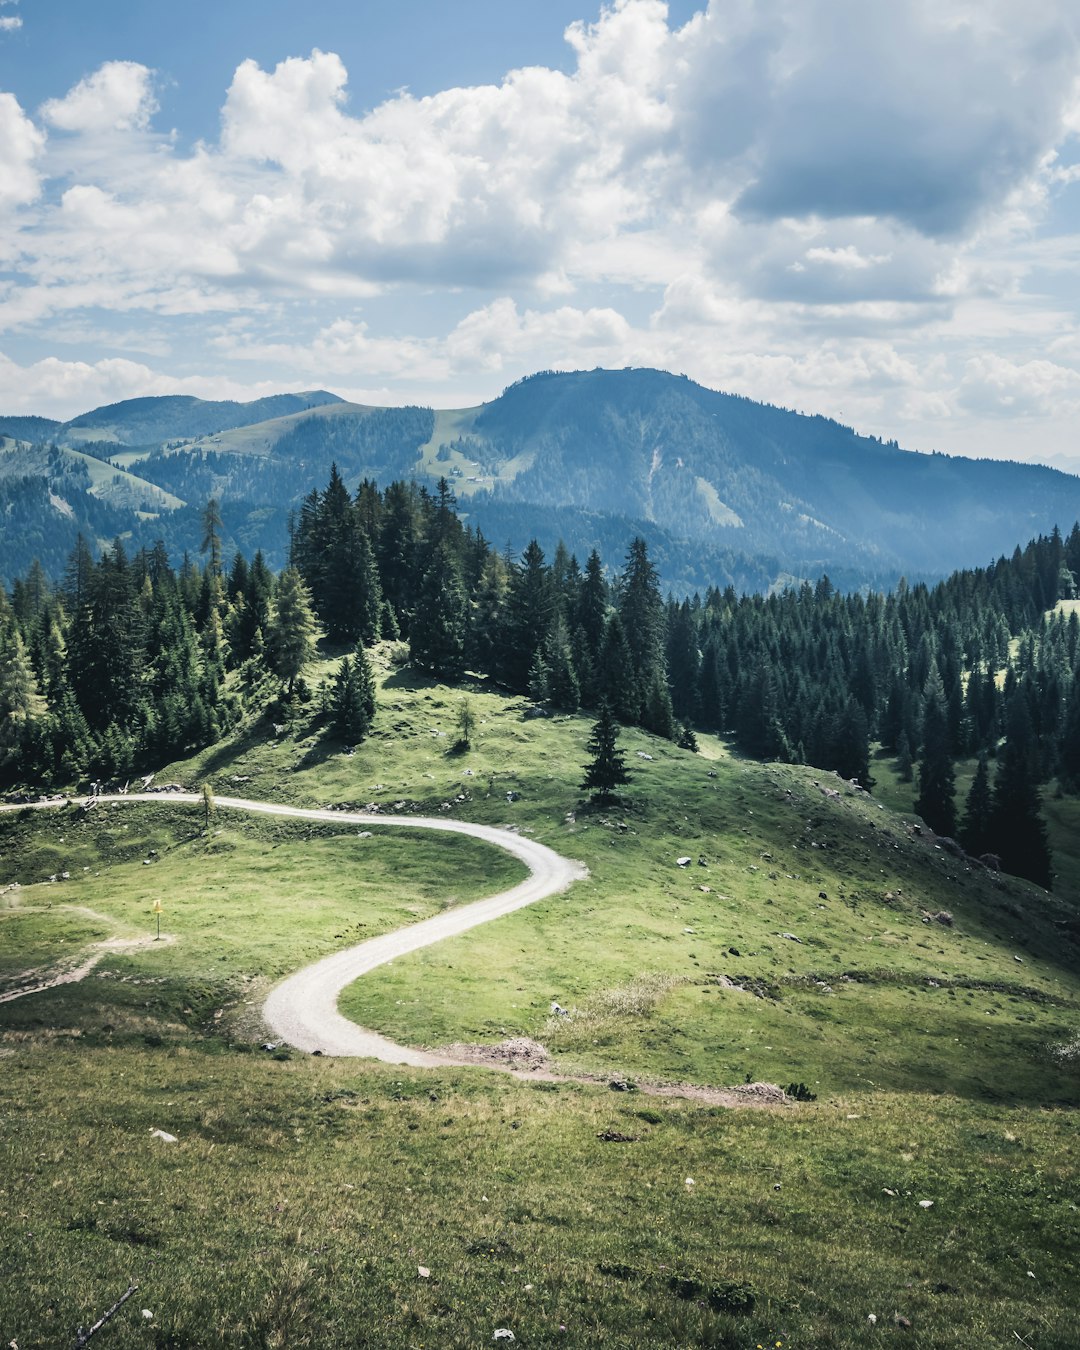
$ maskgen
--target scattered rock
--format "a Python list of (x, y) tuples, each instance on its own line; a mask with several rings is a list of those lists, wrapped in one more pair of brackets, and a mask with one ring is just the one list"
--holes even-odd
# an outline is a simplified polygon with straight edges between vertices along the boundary
[(496, 1044), (479, 1044), (457, 1043), (438, 1048), (438, 1054), (449, 1061), (473, 1064), (490, 1064), (532, 1071), (543, 1069), (547, 1064), (549, 1057), (547, 1050), (542, 1044), (525, 1037), (515, 1037)]
[(151, 1138), (156, 1138), (165, 1143), (173, 1143), (178, 1141), (177, 1136), (157, 1128), (151, 1128), (150, 1132)]
[(677, 865), (681, 868), (687, 867), (692, 863), (692, 858), (688, 856), (683, 856), (676, 859)]
[(607, 1142), (637, 1142), (639, 1137), (627, 1135), (612, 1129), (607, 1129), (598, 1133), (596, 1137), (602, 1141)]

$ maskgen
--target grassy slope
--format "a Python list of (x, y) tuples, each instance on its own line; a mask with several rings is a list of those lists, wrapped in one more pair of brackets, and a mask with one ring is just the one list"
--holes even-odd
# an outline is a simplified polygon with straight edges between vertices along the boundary
[[(460, 694), (397, 673), (383, 687), (377, 733), (351, 758), (263, 728), (175, 770), (185, 781), (314, 804), (378, 801), (518, 826), (589, 865), (591, 878), (568, 893), (373, 974), (346, 995), (349, 1012), (414, 1042), (537, 1034), (572, 1068), (692, 1081), (806, 1080), (820, 1099), (784, 1112), (736, 1112), (577, 1085), (519, 1084), (480, 1070), (437, 1073), (247, 1054), (264, 979), (345, 942), (505, 883), (507, 865), (477, 845), (447, 853), (446, 841), (244, 820), (219, 812), (206, 839), (195, 816), (154, 807), (3, 822), (2, 881), (70, 870), (70, 882), (23, 887), (0, 902), (54, 903), (58, 956), (70, 953), (74, 902), (132, 930), (160, 893), (175, 945), (107, 959), (97, 979), (0, 1006), (0, 1218), (8, 1235), (0, 1262), (0, 1342), (61, 1345), (137, 1278), (153, 1320), (122, 1312), (108, 1331), (112, 1345), (478, 1345), (506, 1325), (527, 1345), (860, 1345), (872, 1310), (891, 1340), (894, 1311), (913, 1321), (909, 1345), (1072, 1344), (1080, 1230), (1075, 1203), (1078, 1072), (1051, 1052), (1080, 1029), (1077, 952), (1054, 922), (1073, 915), (1022, 882), (996, 882), (912, 838), (896, 817), (813, 771), (741, 763), (710, 740), (697, 758), (634, 732), (623, 737), (636, 778), (622, 810), (583, 810), (576, 789), (588, 724), (581, 719), (526, 720), (521, 705), (478, 690), (471, 694), (480, 725), (471, 751), (451, 752)], [(752, 1282), (757, 1305), (746, 1314), (709, 1306), (707, 1283)], [(704, 1284), (683, 1300), (669, 1282), (687, 1271)], [(46, 935), (36, 913), (32, 963), (40, 963)], [(180, 1135), (177, 1146), (150, 1140), (154, 1125)], [(637, 1137), (633, 1144), (597, 1140), (605, 1128)], [(551, 997), (575, 1012), (551, 1026)], [(765, 998), (723, 986), (720, 975), (756, 988)], [(953, 927), (922, 921), (947, 907)]]

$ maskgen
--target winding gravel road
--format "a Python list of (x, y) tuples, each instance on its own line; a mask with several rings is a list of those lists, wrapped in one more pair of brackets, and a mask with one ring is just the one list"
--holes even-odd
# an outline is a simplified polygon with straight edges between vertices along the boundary
[[(311, 809), (217, 795), (216, 806), (275, 816), (333, 823), (425, 829), (465, 834), (503, 849), (526, 863), (531, 875), (515, 887), (337, 952), (290, 976), (272, 990), (264, 1006), (264, 1017), (274, 1035), (298, 1049), (327, 1055), (375, 1058), (385, 1062), (422, 1066), (446, 1065), (447, 1058), (404, 1047), (347, 1020), (336, 1009), (341, 990), (364, 974), (403, 955), (452, 937), (560, 892), (587, 875), (587, 868), (513, 831), (458, 820)], [(181, 791), (100, 796), (98, 803), (163, 802), (201, 805), (201, 795)], [(47, 809), (64, 805), (63, 799), (0, 806), (0, 810)]]

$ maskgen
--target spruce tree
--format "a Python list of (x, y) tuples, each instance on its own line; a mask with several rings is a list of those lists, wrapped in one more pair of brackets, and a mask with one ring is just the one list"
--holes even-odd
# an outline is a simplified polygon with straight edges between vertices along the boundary
[(645, 540), (639, 537), (632, 541), (618, 588), (618, 608), (630, 649), (634, 668), (641, 689), (648, 689), (656, 672), (666, 679), (665, 654), (666, 616), (656, 569), (649, 558)]
[(986, 755), (982, 754), (979, 758), (977, 770), (966, 800), (965, 811), (960, 826), (959, 840), (970, 855), (978, 857), (986, 853), (996, 853), (993, 835), (992, 818), (993, 803)]
[(625, 766), (623, 753), (617, 746), (618, 725), (610, 707), (606, 701), (601, 703), (597, 722), (593, 726), (586, 748), (592, 758), (585, 768), (585, 777), (582, 782), (582, 788), (592, 793), (592, 799), (599, 804), (606, 804), (617, 800), (613, 790), (630, 782), (629, 772)]
[(20, 633), (12, 619), (0, 632), (0, 778), (11, 778), (28, 770), (38, 728), (45, 711), (45, 706)]
[(1018, 690), (1007, 707), (1007, 738), (995, 780), (990, 823), (994, 852), (1000, 856), (1003, 868), (1012, 874), (1027, 878), (1048, 890), (1052, 882), (1051, 859), (1046, 828), (1041, 816), (1041, 799), (1037, 788), (1031, 732), (1031, 720), (1024, 694)]
[(275, 588), (267, 638), (267, 648), (271, 670), (285, 682), (290, 698), (304, 667), (314, 658), (316, 627), (310, 593), (297, 569), (289, 566), (280, 574)]
[(410, 629), (410, 658), (416, 665), (444, 678), (456, 679), (464, 669), (466, 601), (457, 562), (448, 544), (438, 543), (422, 581)]
[(547, 695), (551, 704), (560, 710), (575, 711), (580, 703), (580, 686), (575, 666), (567, 625), (563, 615), (558, 613), (549, 635), (546, 650), (547, 680)]
[(368, 732), (370, 723), (365, 705), (361, 683), (352, 660), (347, 656), (341, 661), (335, 676), (329, 704), (329, 723), (332, 734), (347, 745), (352, 746), (362, 741)]
[(596, 672), (596, 687), (600, 699), (608, 703), (619, 720), (630, 723), (637, 721), (641, 708), (641, 693), (624, 627), (620, 615), (616, 611), (608, 619)]
[(955, 788), (954, 764), (949, 749), (948, 719), (944, 689), (936, 668), (932, 667), (926, 681), (922, 727), (922, 740), (918, 777), (919, 795), (914, 804), (914, 810), (936, 834), (952, 837), (956, 832)]
[(645, 690), (640, 717), (641, 725), (648, 731), (665, 739), (674, 741), (677, 733), (677, 725), (672, 706), (672, 702), (667, 683), (659, 669), (654, 669)]

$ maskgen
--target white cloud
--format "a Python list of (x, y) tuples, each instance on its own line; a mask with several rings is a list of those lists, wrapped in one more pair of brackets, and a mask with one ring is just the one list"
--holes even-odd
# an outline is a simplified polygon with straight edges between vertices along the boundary
[(157, 394), (187, 394), (208, 399), (250, 400), (290, 388), (299, 391), (305, 387), (304, 382), (256, 381), (245, 383), (226, 376), (174, 376), (130, 360), (110, 358), (92, 362), (64, 361), (52, 356), (24, 366), (0, 352), (0, 405), (8, 415), (40, 413), (46, 407), (51, 415), (63, 419), (95, 407), (129, 398)]
[[(568, 28), (573, 69), (514, 69), (499, 84), (393, 96), (366, 113), (351, 109), (345, 64), (322, 50), (266, 68), (244, 60), (224, 96), (221, 138), (188, 151), (153, 130), (154, 72), (133, 62), (110, 61), (39, 111), (39, 122), (58, 132), (47, 140), (10, 95), (0, 95), (0, 198), (12, 227), (0, 232), (0, 329), (47, 340), (49, 322), (69, 332), (132, 331), (140, 321), (183, 334), (174, 348), (190, 367), (295, 372), (452, 404), (462, 380), (488, 391), (534, 367), (658, 364), (759, 397), (842, 415), (903, 439), (904, 422), (922, 435), (948, 412), (971, 423), (1021, 406), (1023, 388), (1037, 378), (1053, 342), (1078, 326), (1080, 259), (1066, 221), (1080, 134), (1080, 58), (1066, 0), (897, 0), (887, 8), (849, 0), (712, 0), (681, 30), (670, 28), (662, 0), (614, 0), (595, 21)], [(63, 376), (96, 387), (136, 377), (95, 361), (61, 364)], [(1046, 418), (1073, 397), (1068, 379), (1049, 378), (1036, 404)], [(974, 361), (992, 338), (1021, 378)], [(250, 321), (198, 333), (192, 316)], [(148, 371), (155, 392), (167, 377)]]
[(35, 164), (45, 145), (45, 137), (25, 115), (14, 96), (8, 93), (0, 93), (0, 207), (24, 205), (36, 200), (40, 191), (40, 180)]
[(68, 132), (96, 133), (146, 128), (158, 106), (153, 94), (152, 81), (153, 72), (143, 65), (129, 61), (112, 61), (106, 63), (71, 89), (64, 98), (48, 100), (42, 107), (41, 115), (50, 125)]
[(1045, 359), (1035, 359), (1020, 363), (995, 354), (983, 354), (967, 360), (959, 392), (960, 400), (965, 408), (978, 414), (997, 417), (1037, 417), (1045, 414), (1050, 407), (1074, 417), (1080, 412), (1080, 371)]
[(6, 32), (15, 31), (21, 28), (23, 22), (20, 16), (0, 16), (0, 32)]

